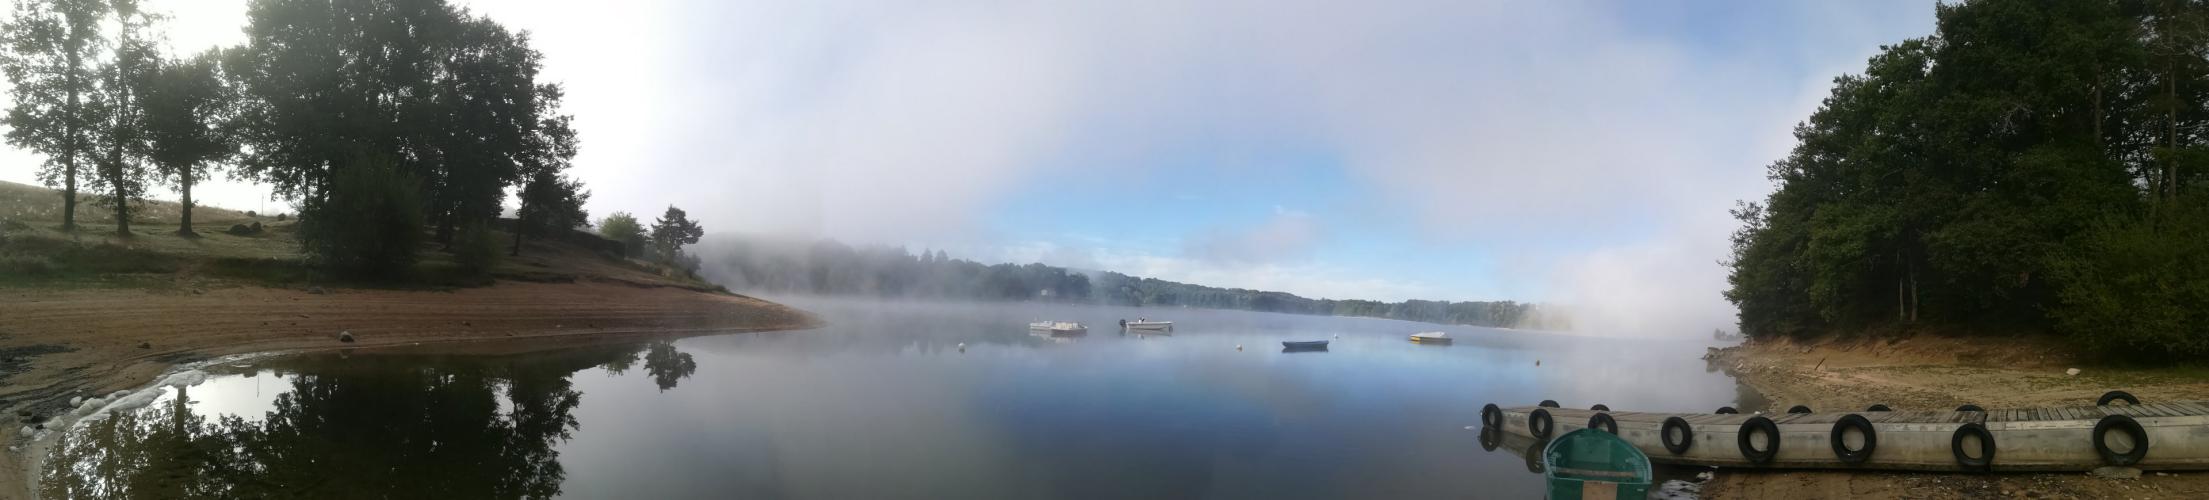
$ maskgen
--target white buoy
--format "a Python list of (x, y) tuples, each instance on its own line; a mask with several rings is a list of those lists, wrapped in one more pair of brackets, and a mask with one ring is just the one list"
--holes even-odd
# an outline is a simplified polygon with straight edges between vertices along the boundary
[(1239, 351), (1243, 350), (1243, 346), (1239, 344), (1234, 348)]

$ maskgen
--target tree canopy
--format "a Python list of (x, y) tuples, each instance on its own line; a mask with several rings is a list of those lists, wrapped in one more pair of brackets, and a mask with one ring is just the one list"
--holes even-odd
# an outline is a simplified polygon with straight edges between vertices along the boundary
[[(1937, 6), (1937, 33), (1882, 48), (1861, 74), (1841, 76), (1817, 112), (1796, 128), (1797, 147), (1767, 170), (1777, 189), (1765, 199), (1734, 211), (1744, 226), (1733, 235), (1729, 299), (1740, 307), (1741, 331), (1752, 336), (1808, 335), (1900, 325), (2005, 332), (2059, 331), (2111, 352), (2209, 353), (2209, 318), (2197, 305), (2209, 300), (2209, 256), (2162, 251), (2202, 240), (2183, 228), (2199, 227), (2209, 169), (2209, 60), (2209, 8), (2195, 2), (1984, 0)], [(2159, 318), (2153, 333), (2124, 327), (2131, 315)]]

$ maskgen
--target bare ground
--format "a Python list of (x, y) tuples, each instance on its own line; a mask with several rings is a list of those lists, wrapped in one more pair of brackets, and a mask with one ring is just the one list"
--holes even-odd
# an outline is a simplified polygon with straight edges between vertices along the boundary
[[(1779, 408), (1800, 404), (1822, 411), (1856, 410), (1878, 403), (1898, 409), (1946, 409), (1967, 403), (1989, 408), (2090, 404), (2107, 390), (2124, 390), (2147, 400), (2209, 400), (2209, 379), (2174, 369), (2153, 370), (2086, 367), (2065, 353), (2073, 350), (2056, 340), (2043, 338), (2011, 339), (1921, 335), (1878, 339), (1754, 342), (1713, 352), (1709, 361), (1728, 370)], [(1908, 499), (2054, 498), (2209, 498), (2209, 472), (2150, 473), (2133, 480), (2104, 479), (2083, 473), (1949, 474), (1889, 472), (1720, 470), (1703, 488), (1706, 499), (1754, 498), (1825, 499), (1889, 498)], [(2078, 376), (2066, 375), (2066, 368), (2082, 368)]]
[[(251, 286), (204, 289), (92, 289), (0, 288), (0, 420), (0, 438), (15, 446), (25, 443), (19, 429), (66, 410), (71, 396), (93, 396), (140, 386), (177, 365), (224, 355), (258, 352), (486, 341), (505, 343), (566, 343), (580, 340), (687, 335), (808, 328), (818, 324), (808, 313), (754, 298), (624, 281), (586, 279), (576, 283), (556, 284), (503, 281), (487, 287), (442, 291), (280, 289)], [(0, 497), (29, 498), (25, 457), (15, 452), (0, 454)], [(350, 332), (356, 342), (337, 341), (339, 332)]]

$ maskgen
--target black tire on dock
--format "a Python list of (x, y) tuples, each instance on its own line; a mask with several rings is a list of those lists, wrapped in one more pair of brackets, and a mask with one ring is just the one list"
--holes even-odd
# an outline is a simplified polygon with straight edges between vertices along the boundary
[(1536, 408), (1529, 414), (1527, 423), (1530, 435), (1537, 440), (1546, 440), (1550, 438), (1554, 429), (1554, 423), (1552, 417), (1546, 409)]
[(1500, 446), (1502, 437), (1502, 430), (1498, 427), (1484, 427), (1479, 434), (1479, 442), (1483, 450), (1489, 452), (1493, 452)]
[(1594, 405), (1589, 408), (1593, 411), (1612, 411), (1607, 405), (1598, 403)]
[[(2140, 462), (2148, 452), (2149, 446), (2148, 438), (2143, 427), (2135, 420), (2128, 415), (2106, 415), (2095, 425), (2092, 436), (2092, 440), (2094, 447), (2108, 465), (2117, 466), (2129, 466)], [(2106, 436), (2110, 430), (2121, 430), (2130, 436), (2134, 444), (2132, 448), (2123, 453), (2116, 453), (2107, 445)]]
[(1596, 413), (1590, 417), (1587, 426), (1589, 428), (1599, 428), (1614, 435), (1618, 434), (1617, 423), (1608, 413)]
[(1501, 409), (1496, 405), (1491, 403), (1484, 406), (1481, 412), (1481, 421), (1484, 427), (1501, 428), (1504, 423), (1504, 419)]
[(1786, 413), (1793, 414), (1805, 414), (1812, 413), (1812, 410), (1808, 407), (1804, 405), (1797, 405), (1788, 409)]
[[(1835, 423), (1830, 433), (1831, 446), (1837, 458), (1847, 464), (1860, 464), (1869, 460), (1877, 446), (1877, 432), (1866, 417), (1856, 414), (1850, 414), (1843, 417)], [(1857, 429), (1863, 436), (1863, 447), (1858, 450), (1848, 449), (1844, 434), (1851, 428)]]
[(1983, 408), (1973, 404), (1964, 404), (1955, 409), (1956, 412), (1986, 412)]
[(1739, 412), (1735, 408), (1728, 406), (1723, 406), (1714, 411), (1715, 414), (1738, 414)]
[(2125, 402), (2129, 405), (2139, 405), (2140, 401), (2135, 397), (2127, 392), (2119, 390), (2107, 392), (2098, 399), (2096, 403), (2097, 406), (2108, 406), (2110, 403), (2121, 400)]
[(1536, 405), (1540, 407), (1551, 408), (1560, 408), (1561, 406), (1557, 401), (1553, 400), (1544, 400)]
[[(1780, 442), (1780, 438), (1776, 424), (1771, 419), (1761, 416), (1755, 416), (1741, 424), (1737, 433), (1737, 438), (1739, 450), (1744, 458), (1754, 465), (1761, 465), (1768, 464), (1776, 456)], [(1752, 431), (1763, 431), (1766, 437), (1764, 441), (1765, 447), (1760, 449), (1752, 445)]]
[[(1953, 433), (1951, 443), (1952, 454), (1962, 470), (1982, 472), (1990, 470), (1997, 450), (1993, 436), (1980, 423), (1965, 423)], [(1965, 454), (1964, 441), (1967, 436), (1977, 437), (1980, 442), (1980, 453), (1977, 459)]]
[(1866, 408), (1865, 412), (1886, 412), (1893, 411), (1887, 405), (1881, 404), (1874, 404)]
[[(1675, 455), (1687, 453), (1695, 439), (1691, 425), (1682, 417), (1674, 416), (1666, 419), (1662, 425), (1660, 432), (1660, 440), (1667, 451)], [(1676, 443), (1673, 438), (1675, 427), (1679, 432), (1679, 439)]]

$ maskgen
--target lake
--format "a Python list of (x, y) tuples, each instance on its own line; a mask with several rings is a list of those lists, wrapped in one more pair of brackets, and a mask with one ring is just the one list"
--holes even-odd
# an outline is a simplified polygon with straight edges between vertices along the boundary
[[(156, 402), (64, 433), (47, 454), (40, 486), (46, 497), (701, 498), (1539, 498), (1542, 483), (1513, 452), (1483, 452), (1475, 430), (1482, 404), (1523, 405), (1550, 398), (1576, 408), (1602, 402), (1620, 410), (1704, 411), (1750, 398), (1730, 379), (1699, 360), (1709, 341), (1624, 340), (1381, 320), (1226, 311), (1033, 304), (957, 304), (782, 298), (829, 321), (823, 329), (593, 345), (473, 344), (424, 352), (359, 350), (273, 357), (209, 366), (205, 383), (162, 390)], [(1078, 338), (1031, 335), (1024, 325), (1046, 319), (1085, 322), (1092, 331)], [(1142, 317), (1176, 321), (1171, 335), (1123, 334), (1115, 321)], [(1455, 346), (1416, 345), (1404, 336), (1423, 330), (1449, 331)], [(1281, 340), (1333, 340), (1325, 352), (1283, 352)]]

